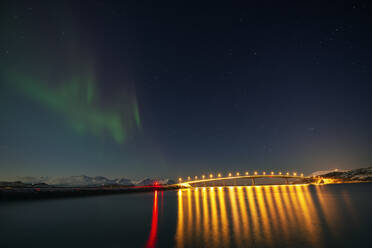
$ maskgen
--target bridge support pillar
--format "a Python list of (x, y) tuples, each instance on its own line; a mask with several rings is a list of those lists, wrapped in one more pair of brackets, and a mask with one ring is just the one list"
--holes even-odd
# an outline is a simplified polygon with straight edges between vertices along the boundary
[(286, 184), (289, 184), (288, 178), (285, 178), (286, 182)]
[(253, 177), (252, 179), (252, 186), (256, 185), (255, 184), (255, 181)]

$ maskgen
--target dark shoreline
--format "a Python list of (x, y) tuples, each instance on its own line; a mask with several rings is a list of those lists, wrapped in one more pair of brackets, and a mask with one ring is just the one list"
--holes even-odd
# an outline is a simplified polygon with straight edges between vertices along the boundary
[(21, 200), (44, 199), (53, 198), (76, 197), (81, 197), (94, 196), (105, 195), (120, 194), (135, 193), (152, 192), (158, 190), (158, 191), (173, 190), (183, 188), (177, 185), (168, 185), (166, 186), (148, 186), (126, 187), (70, 187), (56, 187), (34, 188), (0, 188), (0, 200)]

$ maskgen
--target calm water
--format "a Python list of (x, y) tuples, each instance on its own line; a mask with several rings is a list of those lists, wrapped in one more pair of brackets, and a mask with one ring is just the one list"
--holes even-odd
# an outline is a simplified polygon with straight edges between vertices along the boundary
[(273, 186), (210, 188), (187, 189), (178, 191), (77, 198), (70, 198), (47, 200), (0, 202), (0, 247), (210, 247), (372, 247), (371, 226), (372, 220), (372, 184), (346, 184), (348, 185), (300, 186)]

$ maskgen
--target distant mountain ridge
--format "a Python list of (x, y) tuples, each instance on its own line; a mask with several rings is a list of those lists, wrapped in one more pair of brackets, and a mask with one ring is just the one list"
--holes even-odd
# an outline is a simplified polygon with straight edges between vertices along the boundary
[(330, 170), (316, 171), (312, 173), (308, 176), (318, 176), (327, 174), (333, 172), (345, 172), (350, 170), (335, 169)]
[(327, 178), (336, 179), (343, 181), (372, 181), (372, 166), (369, 167), (345, 171), (333, 171), (318, 175), (319, 176)]
[(174, 184), (175, 181), (168, 179), (160, 179), (146, 178), (138, 181), (134, 181), (130, 179), (122, 177), (123, 178), (110, 179), (103, 176), (96, 176), (92, 177), (84, 175), (78, 175), (80, 176), (56, 177), (16, 177), (15, 180), (26, 184), (45, 184), (55, 186), (81, 186), (79, 187), (86, 186), (84, 187), (91, 186), (116, 185), (128, 186), (132, 186), (139, 185), (137, 186), (153, 185), (156, 181), (160, 184)]

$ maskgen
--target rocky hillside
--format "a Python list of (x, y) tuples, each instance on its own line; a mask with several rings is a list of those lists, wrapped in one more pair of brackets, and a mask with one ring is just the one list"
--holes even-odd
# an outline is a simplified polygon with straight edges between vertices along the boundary
[(343, 181), (372, 181), (372, 165), (371, 167), (365, 168), (356, 169), (347, 171), (339, 172), (341, 171), (335, 171), (320, 175), (319, 176), (326, 178), (342, 180)]

